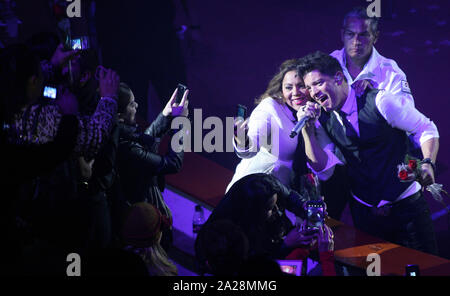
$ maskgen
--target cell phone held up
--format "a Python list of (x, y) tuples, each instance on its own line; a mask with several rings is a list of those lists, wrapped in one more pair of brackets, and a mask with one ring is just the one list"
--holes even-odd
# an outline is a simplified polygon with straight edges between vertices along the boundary
[(311, 200), (306, 203), (307, 216), (306, 219), (306, 230), (309, 231), (317, 231), (321, 228), (323, 227), (325, 218), (325, 209), (324, 211), (325, 206), (323, 201), (319, 200)]
[(412, 264), (413, 265), (409, 265), (405, 266), (405, 275), (408, 276), (420, 276), (420, 270), (418, 265)]
[(182, 99), (187, 88), (186, 86), (180, 83), (179, 83), (177, 87), (177, 94), (175, 100), (176, 103), (179, 104), (181, 103)]
[(247, 107), (243, 105), (239, 104), (237, 106), (237, 112), (236, 117), (238, 118), (242, 118), (240, 119), (245, 120), (247, 113)]
[(88, 37), (84, 36), (81, 37), (73, 39), (70, 40), (70, 48), (73, 50), (85, 50), (89, 49), (89, 41)]
[(57, 97), (57, 88), (53, 86), (45, 85), (43, 91), (43, 97), (47, 98), (48, 99), (55, 100)]

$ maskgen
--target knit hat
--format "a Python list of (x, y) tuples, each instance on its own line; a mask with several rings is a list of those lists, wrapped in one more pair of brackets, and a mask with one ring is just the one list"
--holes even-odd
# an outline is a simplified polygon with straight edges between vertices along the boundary
[(170, 227), (171, 223), (166, 217), (161, 214), (159, 210), (149, 203), (143, 202), (135, 203), (130, 207), (122, 228), (122, 238), (125, 244), (142, 248), (149, 247), (156, 243), (160, 233), (165, 229)]

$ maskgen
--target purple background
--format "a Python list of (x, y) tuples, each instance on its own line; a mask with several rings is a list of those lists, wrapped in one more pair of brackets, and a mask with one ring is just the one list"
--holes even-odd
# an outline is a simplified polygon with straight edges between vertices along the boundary
[[(237, 103), (247, 105), (252, 111), (254, 99), (264, 92), (268, 82), (285, 59), (300, 57), (315, 50), (327, 52), (342, 48), (340, 31), (343, 15), (354, 6), (367, 6), (371, 3), (364, 0), (327, 1), (323, 0), (229, 0), (225, 1), (187, 1), (192, 24), (201, 26), (197, 32), (187, 32), (179, 44), (184, 63), (159, 72), (173, 77), (182, 72), (186, 77), (186, 82), (190, 89), (190, 108), (203, 108), (203, 118), (210, 116), (234, 116)], [(448, 190), (450, 184), (449, 157), (448, 153), (450, 145), (447, 128), (450, 122), (448, 88), (450, 84), (448, 72), (450, 47), (449, 24), (449, 12), (450, 4), (448, 0), (381, 0), (382, 12), (381, 34), (375, 48), (384, 56), (394, 59), (406, 74), (418, 109), (434, 121), (440, 132), (440, 151), (438, 157), (438, 170), (437, 183), (443, 183)], [(164, 41), (139, 36), (154, 36), (153, 31), (159, 29), (154, 20), (156, 16), (160, 17), (158, 1), (106, 1), (110, 7), (102, 13), (111, 13), (110, 20), (121, 25), (129, 35), (117, 35), (113, 29), (109, 33), (118, 41), (116, 47), (104, 49), (114, 53), (119, 61), (122, 53), (133, 53), (145, 60), (154, 58), (173, 63), (170, 56), (154, 56), (150, 51), (142, 52), (141, 47), (164, 47)], [(18, 15), (24, 22), (21, 28), (22, 37), (26, 38), (30, 33), (51, 28), (54, 24), (48, 12), (47, 1), (18, 1)], [(173, 27), (189, 23), (179, 1), (170, 6), (164, 5), (163, 11), (168, 12), (166, 20), (173, 20)], [(232, 153), (201, 153), (206, 157), (232, 170), (240, 160)], [(161, 109), (154, 97), (169, 98), (176, 85), (176, 80), (165, 88), (157, 87), (157, 92), (150, 91), (151, 102), (149, 107), (152, 111)], [(441, 243), (449, 237), (447, 220), (445, 216), (435, 220)], [(440, 211), (443, 207), (428, 196), (429, 203), (433, 213)], [(151, 69), (139, 69), (134, 72), (135, 77), (146, 76)], [(114, 16), (112, 11), (127, 10), (132, 12)], [(120, 71), (126, 61), (122, 61), (113, 67)], [(139, 24), (139, 32), (131, 28), (134, 22)], [(140, 9), (131, 9), (132, 3)], [(84, 29), (81, 21), (79, 27)], [(158, 22), (163, 26), (166, 22)]]

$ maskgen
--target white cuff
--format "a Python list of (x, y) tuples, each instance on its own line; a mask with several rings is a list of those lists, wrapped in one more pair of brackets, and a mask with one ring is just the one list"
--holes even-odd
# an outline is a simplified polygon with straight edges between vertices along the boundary
[(333, 175), (334, 171), (334, 167), (337, 165), (343, 165), (343, 163), (336, 157), (334, 153), (333, 153), (329, 150), (324, 150), (324, 151), (327, 155), (327, 162), (325, 168), (320, 171), (315, 171), (308, 163), (308, 166), (318, 177), (321, 181), (325, 181), (327, 180)]

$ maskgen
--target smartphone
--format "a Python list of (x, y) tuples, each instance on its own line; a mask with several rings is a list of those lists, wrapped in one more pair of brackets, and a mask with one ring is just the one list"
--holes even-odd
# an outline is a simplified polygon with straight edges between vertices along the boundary
[(420, 272), (419, 267), (418, 265), (407, 265), (405, 268), (406, 274), (404, 275), (409, 276), (420, 276)]
[(236, 117), (238, 118), (242, 118), (242, 120), (245, 120), (247, 112), (247, 107), (243, 105), (239, 104), (237, 106), (237, 113)]
[(179, 83), (177, 87), (177, 95), (175, 101), (178, 104), (180, 104), (184, 95), (184, 94), (187, 89), (188, 88), (184, 85), (180, 83)]
[(55, 100), (57, 96), (57, 89), (55, 87), (46, 85), (48, 86), (44, 86), (43, 95), (46, 98), (50, 99)]
[(77, 38), (71, 40), (70, 46), (72, 50), (85, 50), (89, 49), (89, 39), (85, 36)]
[(312, 200), (307, 202), (306, 207), (307, 211), (306, 224), (306, 230), (309, 231), (317, 231), (321, 228), (323, 227), (324, 223), (325, 214), (324, 209), (325, 206), (322, 200)]

